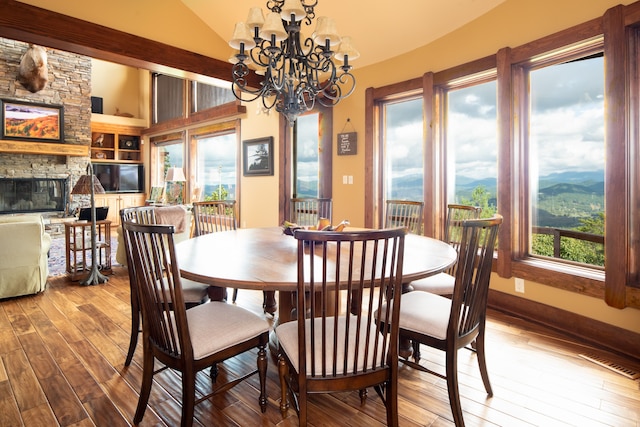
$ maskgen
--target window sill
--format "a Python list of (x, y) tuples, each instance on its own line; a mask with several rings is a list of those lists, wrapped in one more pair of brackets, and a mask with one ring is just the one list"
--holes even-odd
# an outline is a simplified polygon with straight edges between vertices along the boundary
[(554, 287), (592, 297), (604, 299), (605, 295), (605, 272), (598, 270), (580, 266), (572, 265), (535, 258), (526, 258), (528, 259), (517, 260), (512, 263), (512, 270), (513, 276), (521, 278), (545, 285)]

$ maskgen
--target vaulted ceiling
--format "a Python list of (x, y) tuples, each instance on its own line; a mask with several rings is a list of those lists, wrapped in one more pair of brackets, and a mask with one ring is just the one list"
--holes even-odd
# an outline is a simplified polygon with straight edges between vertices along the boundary
[[(506, 0), (406, 0), (395, 2), (376, 0), (317, 0), (316, 16), (328, 16), (335, 19), (339, 33), (350, 37), (361, 56), (354, 65), (361, 67), (386, 60), (392, 57), (409, 52), (433, 41), (477, 18)], [(234, 0), (232, 4), (222, 5), (220, 1), (186, 0), (164, 0), (168, 1), (181, 1), (220, 36), (224, 40), (230, 40), (236, 22), (245, 21), (250, 7), (259, 6), (266, 12), (266, 0)]]
[[(194, 52), (206, 54), (217, 50), (217, 58), (226, 62), (227, 58), (219, 58), (220, 49), (228, 49), (229, 57), (233, 51), (225, 43), (231, 38), (236, 21), (245, 21), (250, 8), (257, 6), (266, 11), (267, 0), (137, 0), (133, 2), (126, 0), (93, 3), (82, 0), (17, 0), (24, 3), (118, 30), (133, 34), (173, 46), (189, 49), (195, 46)], [(400, 2), (377, 0), (304, 0), (308, 3), (316, 2), (315, 15), (334, 17), (339, 34), (352, 37), (352, 42), (361, 55), (352, 65), (357, 68), (381, 62), (424, 46), (452, 32), (492, 10), (507, 0), (404, 0)], [(218, 40), (207, 40), (202, 28), (210, 29), (219, 36)], [(315, 27), (314, 21), (311, 26), (303, 26), (303, 32), (308, 36)], [(193, 22), (194, 17), (202, 22), (201, 26)], [(208, 50), (207, 43), (213, 46), (218, 46)]]

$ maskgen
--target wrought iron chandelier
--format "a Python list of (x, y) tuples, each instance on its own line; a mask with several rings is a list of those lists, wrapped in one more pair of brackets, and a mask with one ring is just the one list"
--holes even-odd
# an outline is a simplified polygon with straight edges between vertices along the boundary
[[(268, 0), (266, 5), (270, 12), (265, 17), (260, 7), (251, 8), (246, 22), (237, 23), (229, 45), (239, 51), (231, 59), (234, 64), (232, 71), (233, 91), (236, 97), (242, 101), (251, 102), (260, 98), (265, 109), (269, 110), (273, 108), (284, 115), (292, 126), (299, 115), (313, 108), (316, 102), (326, 106), (332, 106), (351, 94), (355, 87), (355, 78), (351, 73), (349, 61), (359, 57), (358, 51), (353, 48), (349, 37), (340, 37), (333, 19), (326, 17), (318, 17), (315, 31), (308, 37), (301, 33), (302, 24), (309, 26), (316, 17), (314, 9), (319, 0)], [(248, 77), (251, 71), (264, 77), (258, 89), (250, 87)]]

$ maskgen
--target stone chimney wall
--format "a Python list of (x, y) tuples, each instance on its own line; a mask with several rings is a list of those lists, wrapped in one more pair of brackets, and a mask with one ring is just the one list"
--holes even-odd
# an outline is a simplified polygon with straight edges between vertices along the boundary
[[(19, 64), (22, 56), (29, 47), (27, 43), (0, 38), (0, 98), (38, 103), (64, 105), (64, 144), (91, 145), (91, 59), (88, 57), (45, 47), (48, 58), (48, 81), (43, 90), (33, 93), (24, 88), (17, 80)], [(28, 178), (32, 177), (55, 178), (70, 178), (69, 189), (73, 187), (79, 176), (85, 173), (89, 157), (54, 155), (0, 153), (0, 177)]]

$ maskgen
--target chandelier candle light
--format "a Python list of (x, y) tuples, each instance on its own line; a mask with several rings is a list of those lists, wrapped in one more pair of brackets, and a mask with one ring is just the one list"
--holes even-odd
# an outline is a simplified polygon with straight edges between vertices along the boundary
[[(349, 37), (339, 37), (334, 19), (327, 17), (318, 17), (314, 32), (308, 38), (301, 33), (302, 23), (310, 26), (315, 17), (315, 9), (319, 0), (269, 0), (266, 5), (270, 12), (265, 17), (260, 7), (251, 8), (246, 22), (237, 23), (229, 45), (239, 51), (230, 59), (234, 64), (232, 71), (233, 91), (238, 100), (250, 102), (260, 98), (266, 110), (273, 108), (285, 115), (291, 127), (299, 115), (313, 108), (316, 101), (326, 107), (332, 106), (351, 94), (355, 87), (355, 78), (351, 73), (349, 61), (359, 57), (359, 52), (353, 48)], [(247, 78), (251, 70), (264, 77), (259, 88), (250, 88)], [(334, 61), (342, 62), (338, 66)]]

